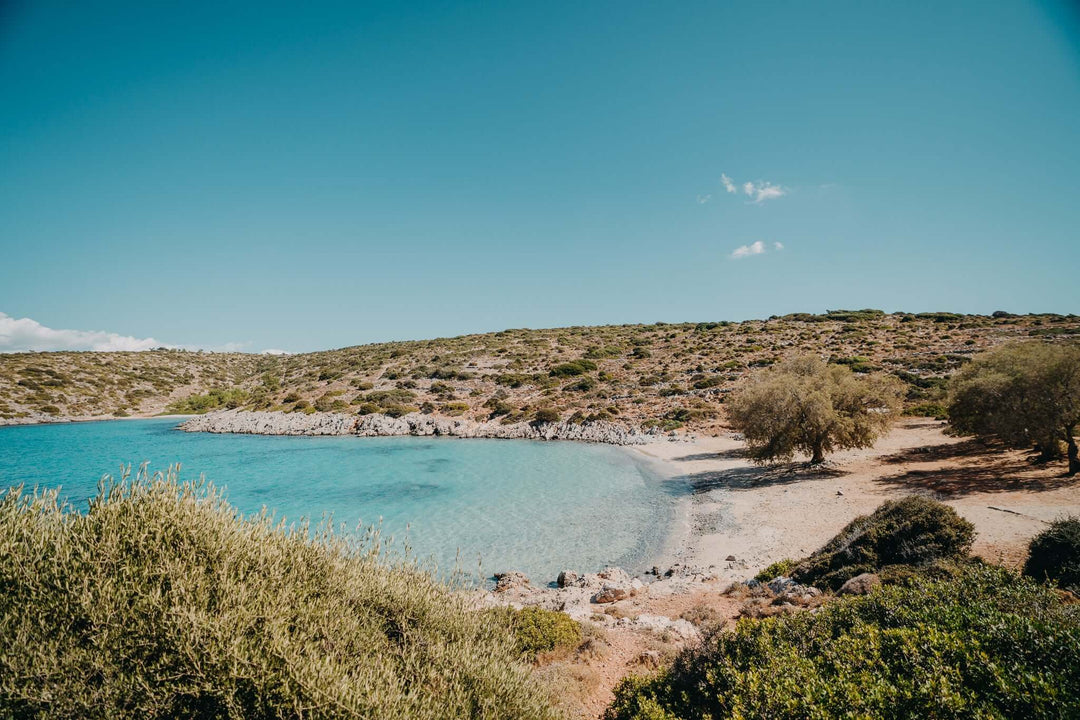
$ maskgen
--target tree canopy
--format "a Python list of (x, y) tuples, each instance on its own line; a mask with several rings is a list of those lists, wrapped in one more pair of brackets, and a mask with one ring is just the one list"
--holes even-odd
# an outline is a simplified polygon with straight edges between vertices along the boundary
[(847, 366), (826, 364), (821, 358), (806, 355), (788, 359), (757, 375), (729, 402), (728, 418), (733, 427), (744, 436), (753, 458), (759, 462), (789, 460), (798, 452), (809, 455), (812, 462), (822, 462), (826, 453), (843, 449), (869, 447), (888, 427), (900, 408), (901, 388), (894, 378), (883, 376), (858, 376)]
[(959, 433), (997, 439), (1015, 446), (1036, 445), (1046, 460), (1060, 456), (1062, 444), (1067, 447), (1070, 475), (1080, 472), (1080, 466), (1075, 435), (1080, 422), (1080, 344), (1055, 344), (1031, 342), (1004, 346), (978, 357), (959, 372), (950, 383), (949, 417), (952, 428)]

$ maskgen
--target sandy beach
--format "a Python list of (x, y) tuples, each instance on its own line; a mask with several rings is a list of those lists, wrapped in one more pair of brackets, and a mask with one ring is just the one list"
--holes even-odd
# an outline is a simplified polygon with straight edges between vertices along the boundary
[(742, 580), (779, 559), (805, 556), (825, 543), (857, 515), (869, 513), (886, 500), (919, 493), (946, 502), (977, 527), (974, 554), (1015, 567), (1025, 560), (1027, 542), (1049, 522), (1063, 515), (1080, 513), (1080, 483), (1065, 477), (1063, 463), (1035, 464), (1029, 453), (987, 446), (974, 440), (947, 436), (942, 422), (927, 419), (905, 418), (870, 449), (834, 453), (822, 467), (812, 468), (799, 462), (761, 468), (747, 459), (742, 442), (730, 433), (697, 437), (681, 443), (659, 442), (627, 450), (647, 456), (674, 483), (673, 492), (686, 494), (671, 534), (665, 559), (713, 569), (722, 579)]

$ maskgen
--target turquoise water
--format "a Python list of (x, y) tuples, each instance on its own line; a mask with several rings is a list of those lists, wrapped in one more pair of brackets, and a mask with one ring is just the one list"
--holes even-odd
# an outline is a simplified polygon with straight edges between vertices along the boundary
[(268, 507), (292, 520), (305, 516), (318, 521), (328, 514), (352, 527), (382, 521), (383, 531), (400, 539), (406, 531), (415, 556), (436, 562), (442, 572), (453, 568), (458, 557), (464, 571), (474, 575), (480, 558), (482, 577), (508, 568), (521, 570), (540, 583), (552, 580), (562, 568), (593, 571), (608, 563), (635, 569), (658, 552), (675, 507), (663, 481), (624, 449), (566, 442), (426, 438), (280, 437), (186, 433), (175, 430), (177, 419), (152, 419), (0, 428), (0, 489), (22, 483), (62, 488), (62, 494), (81, 511), (103, 473), (117, 474), (121, 463), (149, 462), (152, 471), (180, 461), (184, 478), (202, 475), (225, 490), (229, 501), (247, 514)]

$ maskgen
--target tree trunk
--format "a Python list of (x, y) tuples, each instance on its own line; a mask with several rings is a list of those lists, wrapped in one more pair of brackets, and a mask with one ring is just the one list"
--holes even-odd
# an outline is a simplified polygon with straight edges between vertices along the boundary
[(817, 445), (813, 448), (813, 452), (811, 460), (811, 464), (820, 464), (824, 462), (823, 449), (821, 445)]
[(1068, 472), (1067, 473), (1070, 477), (1080, 472), (1080, 453), (1075, 438), (1073, 437), (1072, 430), (1069, 430), (1067, 438)]

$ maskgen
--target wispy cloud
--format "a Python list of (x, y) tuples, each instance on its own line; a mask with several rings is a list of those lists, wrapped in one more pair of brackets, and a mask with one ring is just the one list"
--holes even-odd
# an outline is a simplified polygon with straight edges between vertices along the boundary
[[(738, 195), (740, 192), (748, 198), (750, 203), (761, 204), (768, 200), (772, 200), (788, 194), (788, 189), (780, 185), (765, 180), (747, 181), (740, 184), (726, 174), (722, 172), (720, 182), (726, 194)], [(703, 204), (711, 199), (712, 195), (697, 195), (698, 202)]]
[(743, 188), (744, 194), (750, 197), (753, 202), (759, 204), (767, 200), (778, 198), (784, 196), (787, 191), (782, 187), (766, 181), (758, 181), (757, 183), (751, 182), (744, 183)]
[(242, 352), (250, 343), (245, 342), (231, 342), (218, 346), (182, 346), (166, 344), (151, 337), (141, 338), (110, 332), (50, 328), (30, 318), (14, 318), (0, 311), (0, 353), (39, 351), (144, 351), (162, 347), (175, 349), (206, 350), (213, 352)]
[[(739, 259), (751, 256), (765, 254), (768, 250), (766, 243), (762, 241), (756, 241), (750, 244), (741, 246), (732, 251), (730, 257), (733, 259)], [(772, 243), (774, 251), (778, 252), (783, 250), (785, 246), (779, 242)]]
[(730, 254), (733, 259), (739, 259), (749, 256), (763, 254), (766, 250), (764, 243), (761, 241), (757, 241), (748, 245), (744, 245), (737, 248)]
[(289, 352), (284, 350), (273, 348), (264, 349), (261, 354), (268, 355), (286, 355), (290, 354)]

